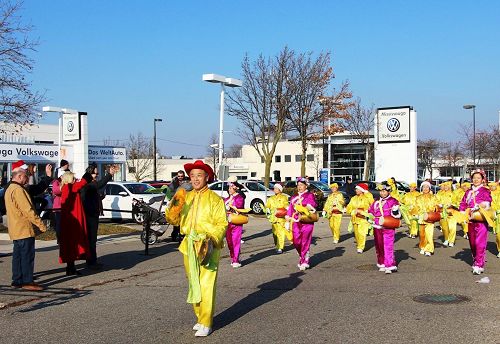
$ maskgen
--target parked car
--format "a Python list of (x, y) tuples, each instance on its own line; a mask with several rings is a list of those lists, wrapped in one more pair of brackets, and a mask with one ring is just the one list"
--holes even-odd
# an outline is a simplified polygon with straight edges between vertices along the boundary
[[(257, 181), (243, 181), (238, 182), (244, 186), (242, 191), (246, 194), (245, 203), (245, 208), (251, 208), (255, 214), (263, 214), (267, 200), (271, 196), (275, 194), (272, 191), (264, 187), (264, 185)], [(228, 181), (218, 181), (207, 186), (222, 197), (228, 197)]]
[(117, 219), (122, 220), (131, 219), (138, 223), (142, 223), (144, 215), (133, 207), (132, 202), (133, 199), (141, 199), (160, 210), (165, 206), (165, 197), (163, 193), (157, 189), (146, 183), (136, 182), (110, 182), (104, 187), (105, 196), (102, 201), (103, 205), (103, 215), (99, 218)]
[(164, 186), (168, 186), (172, 183), (169, 181), (159, 180), (157, 181), (143, 181), (143, 183), (146, 183), (154, 187), (154, 188), (158, 188), (158, 189), (163, 187)]

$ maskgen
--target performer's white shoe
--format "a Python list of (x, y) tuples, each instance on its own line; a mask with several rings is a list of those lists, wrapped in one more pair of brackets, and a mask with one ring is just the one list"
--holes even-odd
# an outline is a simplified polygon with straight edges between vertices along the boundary
[(212, 329), (208, 327), (201, 325), (201, 326), (197, 331), (195, 334), (196, 337), (205, 337), (209, 335), (212, 331)]
[(472, 273), (476, 275), (479, 275), (485, 270), (476, 266), (473, 266)]
[(423, 249), (421, 249), (420, 252), (421, 255), (424, 255), (425, 254), (425, 250)]
[(466, 234), (465, 233), (463, 237), (465, 238), (463, 239), (468, 239), (468, 235)]
[(283, 252), (282, 249), (277, 249), (276, 252), (277, 254), (281, 254)]
[(443, 243), (444, 246), (448, 246), (449, 243), (448, 240), (445, 240)]
[(357, 249), (357, 253), (359, 254), (363, 253), (363, 250), (361, 249)]
[(451, 242), (447, 245), (450, 247), (454, 247), (454, 243)]
[(303, 264), (299, 264), (297, 265), (300, 271), (305, 271), (306, 269), (306, 268)]
[(203, 325), (199, 323), (197, 323), (193, 326), (193, 330), (195, 331), (198, 331), (202, 326), (203, 328)]
[(425, 254), (424, 255), (428, 257), (430, 257), (432, 255), (431, 252), (425, 252)]
[(335, 244), (338, 244), (340, 242), (337, 240), (333, 240), (334, 245)]
[(385, 267), (380, 267), (378, 271), (380, 272), (384, 272), (386, 270)]
[(233, 268), (237, 268), (241, 267), (241, 263), (235, 262), (233, 263), (231, 263), (231, 265)]
[(497, 258), (500, 258), (500, 251), (497, 256)]
[(385, 274), (391, 274), (392, 272), (393, 271), (389, 269), (385, 269)]
[(385, 265), (383, 264), (377, 264), (379, 263), (376, 264), (378, 268), (385, 268)]

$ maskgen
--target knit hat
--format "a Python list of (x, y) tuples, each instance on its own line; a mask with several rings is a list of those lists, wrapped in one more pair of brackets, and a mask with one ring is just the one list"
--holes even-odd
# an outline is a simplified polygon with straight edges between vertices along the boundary
[(28, 167), (23, 160), (19, 160), (16, 162), (12, 163), (12, 171), (15, 171), (21, 169), (27, 170), (28, 168)]
[(280, 190), (282, 193), (283, 189), (283, 186), (281, 184), (277, 183), (276, 183), (273, 188), (276, 189), (276, 188)]
[(431, 183), (427, 181), (426, 181), (422, 182), (422, 183), (420, 187), (420, 191), (422, 192), (424, 186), (429, 186), (427, 187), (431, 188)]
[(357, 189), (364, 193), (367, 193), (368, 191), (368, 185), (365, 183), (360, 183), (356, 185), (355, 189)]

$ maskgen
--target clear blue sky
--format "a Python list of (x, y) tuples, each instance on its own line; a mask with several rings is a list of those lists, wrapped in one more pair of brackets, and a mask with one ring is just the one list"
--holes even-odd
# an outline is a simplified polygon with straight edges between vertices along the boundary
[[(472, 123), (472, 111), (461, 109), (464, 103), (476, 104), (476, 127), (485, 128), (499, 123), (500, 97), (500, 1), (282, 1), (236, 1), (232, 0), (204, 1), (99, 1), (25, 0), (23, 16), (35, 26), (34, 35), (40, 38), (33, 78), (36, 89), (46, 89), (50, 105), (72, 108), (89, 112), (89, 132), (91, 144), (100, 144), (104, 138), (126, 140), (131, 133), (152, 137), (154, 116), (165, 120), (158, 125), (158, 145), (163, 154), (198, 156), (206, 154), (209, 137), (218, 133), (219, 86), (200, 81), (203, 73), (214, 73), (239, 78), (243, 58), (246, 52), (253, 59), (261, 53), (267, 56), (275, 55), (286, 45), (297, 51), (331, 51), (336, 80), (333, 86), (338, 86), (340, 80), (349, 79), (354, 96), (359, 96), (365, 104), (379, 107), (412, 105), (418, 113), (418, 138), (457, 139), (459, 123)], [(225, 133), (226, 146), (242, 141), (232, 133)], [(230, 130), (239, 126), (235, 120), (226, 116), (225, 129)], [(45, 122), (57, 122), (56, 118), (49, 115)], [(188, 143), (183, 145), (166, 140)]]

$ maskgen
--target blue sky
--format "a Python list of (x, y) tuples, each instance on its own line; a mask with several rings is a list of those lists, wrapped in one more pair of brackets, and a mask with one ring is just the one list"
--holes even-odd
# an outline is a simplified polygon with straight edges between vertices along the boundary
[[(97, 1), (25, 0), (23, 18), (35, 26), (34, 36), (40, 37), (40, 45), (35, 56), (36, 63), (32, 78), (36, 89), (47, 89), (48, 105), (72, 108), (89, 113), (89, 133), (91, 144), (102, 144), (103, 139), (126, 140), (130, 135), (139, 133), (152, 138), (153, 118), (160, 117), (164, 119), (157, 127), (158, 146), (163, 154), (197, 156), (205, 155), (210, 136), (218, 133), (219, 86), (203, 82), (200, 77), (206, 72), (239, 78), (243, 57), (247, 52), (253, 60), (260, 54), (273, 57), (286, 45), (297, 51), (330, 51), (336, 79), (334, 87), (342, 80), (349, 79), (353, 93), (367, 105), (373, 104), (377, 107), (412, 105), (418, 113), (418, 139), (435, 138), (448, 141), (457, 139), (459, 123), (472, 123), (472, 110), (462, 110), (465, 103), (476, 104), (476, 124), (479, 129), (498, 124), (500, 105), (500, 33), (498, 25), (500, 2), (494, 1), (263, 1)], [(242, 142), (240, 138), (229, 132), (224, 135), (226, 146)], [(230, 131), (239, 125), (235, 119), (225, 116), (225, 129)], [(56, 116), (48, 114), (44, 123), (57, 123)]]

